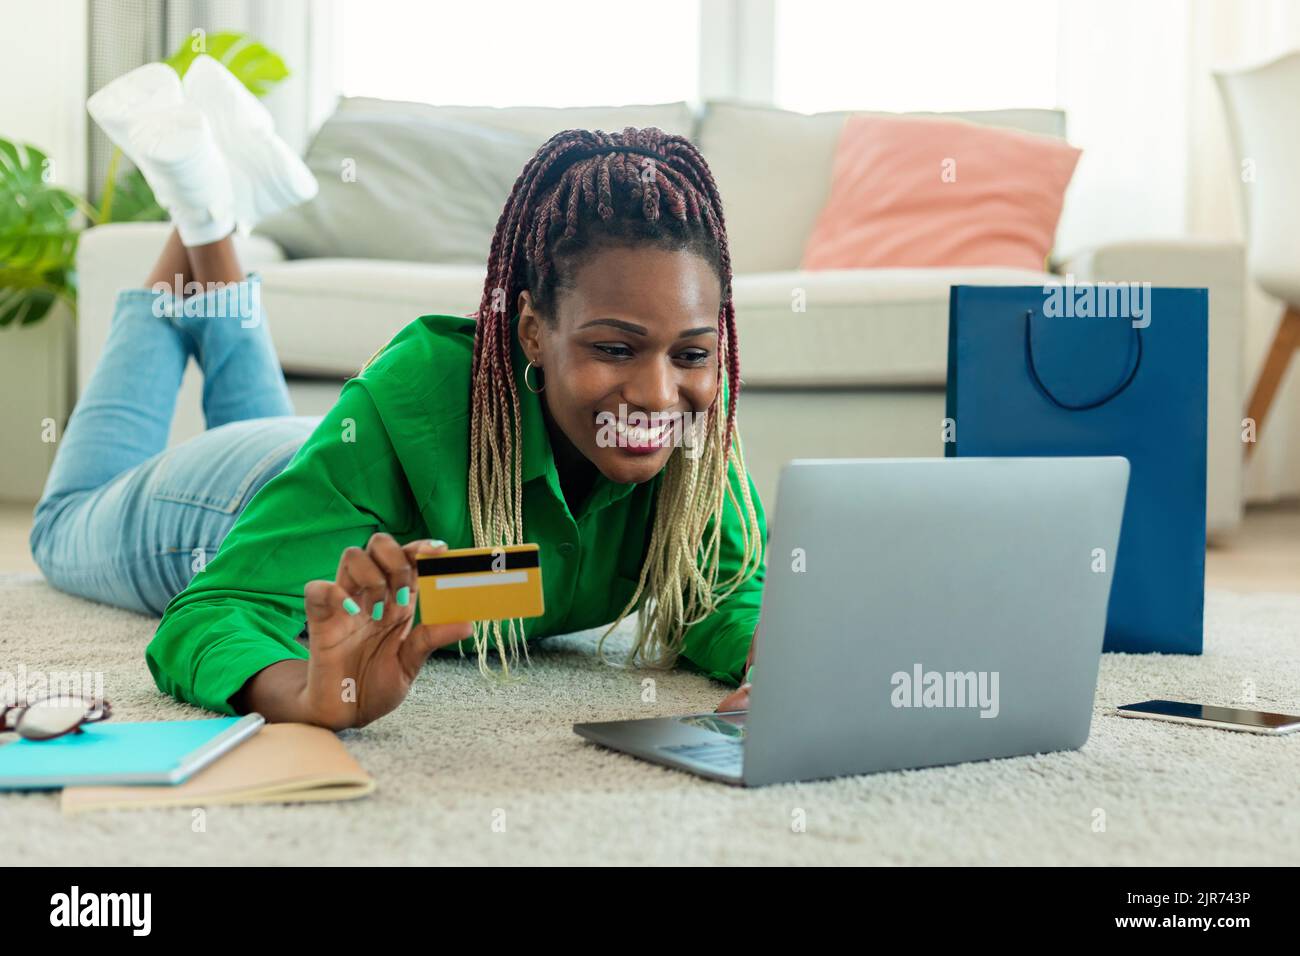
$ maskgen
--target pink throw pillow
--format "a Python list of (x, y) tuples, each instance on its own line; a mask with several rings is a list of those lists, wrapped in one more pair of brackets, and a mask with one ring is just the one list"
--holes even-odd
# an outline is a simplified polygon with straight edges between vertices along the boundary
[(1042, 270), (1052, 246), (1064, 195), (1082, 150), (1057, 139), (958, 120), (854, 115), (846, 120), (835, 153), (830, 194), (805, 247), (802, 268), (810, 270), (861, 268), (995, 266)]

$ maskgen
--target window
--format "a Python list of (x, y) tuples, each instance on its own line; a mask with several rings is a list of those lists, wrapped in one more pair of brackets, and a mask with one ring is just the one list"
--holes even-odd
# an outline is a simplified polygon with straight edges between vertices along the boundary
[(1048, 0), (896, 0), (847, 3), (834, 0), (776, 0), (774, 94), (775, 106), (808, 112), (847, 109), (894, 111), (938, 111), (1057, 106), (1057, 4)]
[(658, 0), (651, 5), (590, 0), (569, 0), (562, 4), (504, 0), (414, 4), (406, 0), (368, 0), (338, 4), (339, 78), (343, 95), (363, 95), (450, 105), (516, 106), (622, 105), (695, 99), (699, 81), (699, 0)]

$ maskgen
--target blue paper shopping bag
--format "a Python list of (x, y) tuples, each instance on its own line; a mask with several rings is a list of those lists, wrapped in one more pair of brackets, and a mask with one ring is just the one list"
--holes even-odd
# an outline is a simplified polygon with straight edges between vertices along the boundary
[(945, 447), (948, 456), (1042, 456), (1121, 455), (1130, 461), (1130, 480), (1117, 555), (1113, 555), (1113, 578), (1104, 648), (1108, 651), (1200, 653), (1202, 648), (1205, 557), (1208, 297), (1205, 289), (1155, 288), (1140, 284), (1101, 284), (1034, 287), (953, 286), (950, 296), (947, 414), (951, 431)]

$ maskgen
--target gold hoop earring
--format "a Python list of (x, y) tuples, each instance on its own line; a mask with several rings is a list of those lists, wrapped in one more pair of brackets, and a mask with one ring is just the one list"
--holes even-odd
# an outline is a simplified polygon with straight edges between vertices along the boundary
[(529, 390), (535, 394), (539, 394), (544, 390), (545, 386), (544, 381), (539, 388), (533, 388), (528, 381), (528, 370), (536, 368), (540, 373), (541, 369), (540, 366), (536, 366), (530, 359), (523, 373), (524, 384)]

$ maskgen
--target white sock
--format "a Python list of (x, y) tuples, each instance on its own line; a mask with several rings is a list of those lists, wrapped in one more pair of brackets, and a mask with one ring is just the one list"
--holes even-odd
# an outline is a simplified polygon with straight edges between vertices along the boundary
[(87, 100), (88, 112), (142, 174), (160, 204), (169, 211), (185, 245), (196, 245), (219, 240), (234, 230), (230, 177), (204, 117), (185, 104), (181, 80), (169, 65), (151, 62), (113, 80)]
[(295, 152), (275, 133), (273, 119), (264, 105), (221, 64), (210, 56), (200, 55), (190, 64), (182, 83), (186, 103), (206, 116), (229, 169), (233, 189), (235, 218), (238, 224), (247, 229), (273, 214), (313, 198), (319, 189), (316, 179)]
[(130, 161), (139, 168), (140, 164), (129, 141), (130, 129), (141, 114), (184, 104), (184, 97), (180, 79), (172, 68), (162, 63), (148, 63), (115, 79), (87, 99), (87, 110), (113, 143), (120, 148)]

